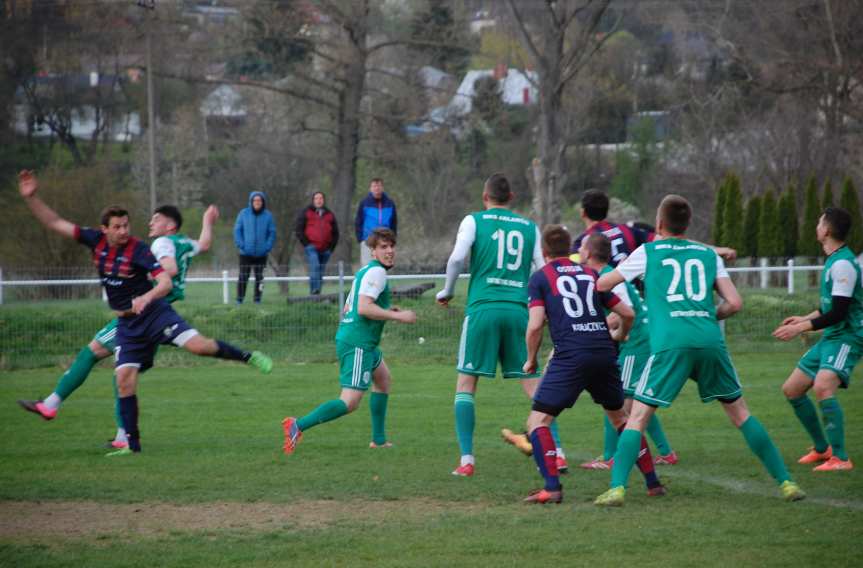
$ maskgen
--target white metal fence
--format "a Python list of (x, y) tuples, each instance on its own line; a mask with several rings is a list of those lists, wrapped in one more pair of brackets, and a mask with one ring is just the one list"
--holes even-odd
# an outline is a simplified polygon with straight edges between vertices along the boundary
[[(295, 361), (334, 361), (333, 340), (344, 299), (354, 278), (343, 267), (338, 273), (326, 276), (322, 297), (308, 297), (308, 276), (265, 276), (266, 287), (261, 306), (235, 305), (233, 293), (237, 275), (235, 271), (194, 275), (187, 278), (186, 300), (175, 305), (179, 313), (204, 334), (265, 351), (280, 359)], [(14, 270), (0, 271), (0, 369), (65, 364), (113, 317), (103, 300), (98, 278), (82, 278), (77, 269), (43, 278), (8, 277)], [(781, 344), (772, 339), (769, 332), (787, 315), (806, 313), (817, 307), (817, 276), (822, 267), (791, 262), (781, 266), (730, 267), (729, 271), (744, 295), (744, 311), (725, 323), (726, 339), (733, 350), (801, 350), (801, 343)], [(416, 325), (388, 324), (381, 344), (388, 358), (405, 357), (414, 360), (452, 361), (457, 351), (467, 287), (467, 275), (462, 275), (452, 307), (443, 310), (434, 303), (434, 293), (443, 286), (444, 274), (391, 274), (392, 287), (402, 295), (395, 301), (402, 307), (419, 313)], [(159, 360), (189, 364), (201, 362), (174, 349), (161, 349)]]

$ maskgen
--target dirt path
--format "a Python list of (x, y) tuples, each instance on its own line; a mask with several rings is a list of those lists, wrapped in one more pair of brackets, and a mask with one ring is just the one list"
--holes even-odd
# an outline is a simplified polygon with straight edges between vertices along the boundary
[[(39, 539), (47, 537), (90, 537), (115, 533), (130, 533), (143, 536), (179, 532), (195, 532), (213, 530), (247, 530), (306, 529), (326, 526), (347, 519), (366, 522), (427, 519), (442, 514), (452, 507), (452, 503), (429, 500), (414, 499), (393, 501), (307, 501), (287, 504), (226, 502), (183, 505), (163, 503), (111, 504), (88, 501), (52, 501), (40, 502), (6, 501), (0, 502), (0, 538), (13, 539)], [(467, 508), (480, 510), (484, 505), (476, 504)], [(459, 504), (459, 511), (466, 512), (465, 505)]]

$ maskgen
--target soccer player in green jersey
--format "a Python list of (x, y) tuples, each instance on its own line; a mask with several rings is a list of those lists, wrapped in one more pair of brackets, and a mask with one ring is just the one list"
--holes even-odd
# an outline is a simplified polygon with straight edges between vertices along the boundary
[(386, 272), (394, 266), (396, 251), (396, 235), (391, 229), (379, 228), (373, 230), (366, 242), (371, 251), (372, 261), (356, 273), (352, 287), (343, 310), (343, 316), (335, 338), (337, 355), (339, 359), (341, 392), (339, 398), (325, 402), (301, 418), (287, 417), (282, 421), (285, 438), (283, 450), (287, 454), (292, 454), (308, 429), (336, 419), (356, 410), (366, 391), (371, 387), (370, 407), (372, 424), (371, 448), (389, 447), (385, 432), (385, 421), (391, 381), (391, 375), (378, 346), (386, 320), (411, 324), (416, 322), (416, 313), (390, 306), (391, 296)]
[(503, 377), (521, 379), (525, 394), (531, 399), (538, 384), (538, 374), (527, 374), (522, 369), (528, 355), (524, 339), (528, 320), (527, 289), (532, 263), (537, 270), (544, 265), (538, 228), (533, 222), (507, 209), (514, 196), (507, 178), (501, 174), (494, 174), (485, 182), (482, 197), (485, 209), (468, 215), (461, 221), (455, 246), (447, 263), (445, 288), (436, 295), (436, 302), (446, 307), (454, 293), (455, 284), (466, 259), (470, 255), (470, 280), (458, 356), (455, 407), (456, 432), (462, 460), (452, 475), (469, 477), (474, 474), (473, 437), (475, 422), (475, 395), (479, 376), (494, 378), (500, 361)]
[[(219, 216), (218, 208), (211, 205), (204, 211), (200, 238), (196, 241), (178, 232), (182, 224), (182, 217), (177, 207), (166, 205), (155, 209), (149, 224), (149, 236), (155, 239), (150, 248), (156, 258), (171, 278), (173, 287), (165, 298), (170, 303), (184, 299), (186, 274), (192, 257), (209, 250), (212, 242), (212, 229)], [(100, 361), (110, 356), (114, 352), (117, 323), (116, 317), (98, 331), (91, 342), (80, 350), (69, 369), (61, 376), (54, 391), (43, 400), (22, 400), (18, 401), (23, 408), (39, 415), (46, 421), (56, 418), (62, 403), (86, 381), (93, 367)], [(115, 417), (118, 427), (115, 438), (107, 444), (114, 448), (125, 448), (128, 443), (119, 413), (116, 408)], [(116, 382), (115, 378), (115, 395), (116, 399)]]
[[(807, 315), (787, 317), (773, 334), (778, 339), (788, 341), (805, 332), (823, 330), (822, 338), (802, 357), (782, 388), (796, 415), (813, 440), (814, 447), (797, 462), (804, 464), (822, 463), (814, 467), (815, 471), (851, 470), (853, 465), (847, 454), (844, 437), (844, 414), (836, 397), (837, 389), (848, 387), (853, 369), (863, 352), (863, 285), (860, 266), (854, 254), (845, 243), (852, 222), (849, 213), (843, 209), (830, 207), (822, 214), (816, 228), (816, 235), (827, 257), (820, 284), (820, 308)], [(819, 422), (815, 406), (806, 393), (813, 389), (822, 412), (824, 429)]]
[[(619, 439), (611, 475), (610, 489), (595, 500), (599, 506), (619, 506), (623, 504), (629, 474), (638, 456), (642, 435), (657, 407), (669, 407), (690, 377), (696, 381), (702, 402), (718, 400), (731, 421), (741, 432), (750, 448), (780, 485), (782, 496), (789, 501), (802, 499), (806, 496), (792, 479), (779, 453), (763, 426), (749, 411), (743, 397), (740, 383), (727, 351), (718, 321), (729, 317), (742, 308), (742, 300), (716, 252), (708, 247), (685, 238), (692, 214), (690, 203), (682, 196), (668, 195), (661, 202), (657, 215), (658, 239), (637, 249), (614, 270), (600, 277), (596, 288), (607, 292), (620, 283), (645, 276), (645, 300), (648, 308), (651, 355), (636, 387), (631, 415)], [(714, 289), (724, 301), (716, 307), (713, 295)]]
[[(648, 311), (640, 294), (633, 283), (624, 281), (613, 288), (612, 292), (635, 311), (635, 319), (627, 338), (620, 343), (618, 360), (621, 371), (621, 378), (624, 396), (624, 411), (630, 413), (637, 380), (641, 375), (651, 354), (648, 326)], [(601, 233), (594, 233), (582, 240), (579, 255), (582, 262), (602, 275), (612, 272), (613, 268), (609, 263), (612, 257), (613, 248), (610, 239)], [(673, 465), (677, 463), (677, 455), (672, 449), (666, 437), (658, 416), (654, 413), (647, 426), (646, 431), (657, 447), (660, 455), (655, 460), (656, 465)], [(585, 469), (610, 470), (612, 465), (611, 458), (616, 450), (618, 438), (618, 430), (606, 416), (604, 420), (605, 444), (602, 456), (580, 466)], [(619, 325), (619, 318), (614, 314), (608, 314), (613, 328)]]

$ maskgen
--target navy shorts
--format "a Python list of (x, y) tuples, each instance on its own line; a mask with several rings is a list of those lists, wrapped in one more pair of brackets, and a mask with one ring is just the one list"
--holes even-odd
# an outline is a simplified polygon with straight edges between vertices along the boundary
[(142, 315), (119, 318), (116, 336), (115, 359), (115, 368), (131, 366), (143, 372), (153, 366), (153, 361), (159, 344), (172, 344), (181, 347), (198, 332), (180, 317), (167, 302), (160, 301), (149, 306)]
[(597, 352), (583, 352), (575, 354), (559, 356), (555, 354), (549, 364), (534, 396), (533, 409), (556, 417), (561, 411), (574, 405), (582, 391), (588, 390), (594, 402), (609, 410), (617, 410), (623, 407), (624, 396), (615, 352), (611, 349)]

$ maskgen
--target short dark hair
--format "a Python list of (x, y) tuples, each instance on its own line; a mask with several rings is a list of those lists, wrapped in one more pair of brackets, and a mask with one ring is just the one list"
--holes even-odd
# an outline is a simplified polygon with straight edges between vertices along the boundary
[(326, 194), (322, 191), (314, 191), (311, 195), (311, 196), (313, 200), (315, 196), (319, 194), (326, 199)]
[(370, 234), (366, 241), (367, 246), (371, 249), (375, 249), (380, 242), (388, 242), (394, 246), (396, 245), (396, 235), (392, 230), (385, 228), (376, 228)]
[(122, 207), (117, 205), (112, 205), (103, 209), (101, 213), (100, 220), (102, 226), (109, 226), (111, 218), (118, 217), (128, 217), (129, 215), (128, 211)]
[(370, 185), (377, 182), (383, 184), (384, 182), (384, 180), (383, 179), (379, 177), (375, 177), (370, 180)]
[(605, 235), (601, 233), (592, 233), (585, 239), (585, 244), (592, 258), (599, 262), (606, 264), (610, 261), (612, 248), (610, 239)]
[(506, 204), (512, 197), (512, 193), (510, 183), (504, 174), (500, 173), (493, 173), (486, 181), (484, 185), (484, 190), (492, 201), (498, 204)]
[(543, 230), (542, 237), (542, 249), (548, 257), (553, 258), (565, 257), (569, 255), (571, 244), (571, 236), (567, 229), (561, 225), (549, 225)]
[(154, 210), (154, 214), (160, 214), (174, 221), (177, 231), (181, 228), (183, 221), (182, 214), (176, 206), (170, 205), (164, 205), (159, 207)]
[(830, 236), (840, 241), (844, 242), (850, 231), (852, 223), (851, 215), (845, 209), (836, 207), (828, 207), (821, 213), (830, 229)]
[(609, 199), (606, 193), (596, 189), (592, 189), (586, 191), (583, 195), (581, 201), (581, 205), (584, 210), (587, 217), (594, 221), (602, 221), (607, 217), (609, 208)]
[(659, 218), (663, 223), (666, 230), (673, 235), (681, 235), (685, 233), (688, 228), (692, 215), (692, 209), (690, 203), (683, 196), (672, 194), (665, 196), (659, 206)]

